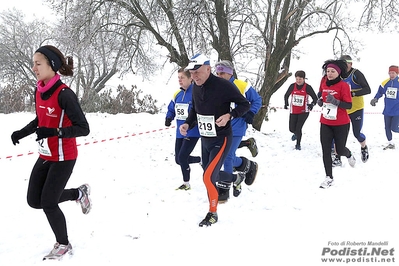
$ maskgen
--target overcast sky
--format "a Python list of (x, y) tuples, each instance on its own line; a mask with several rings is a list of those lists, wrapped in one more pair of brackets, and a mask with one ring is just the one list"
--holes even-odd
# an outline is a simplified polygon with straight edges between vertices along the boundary
[(0, 6), (0, 11), (1, 11), (15, 7), (15, 8), (23, 11), (28, 18), (35, 16), (40, 18), (41, 17), (48, 17), (48, 12), (52, 12), (51, 11), (44, 3), (44, 1), (40, 0), (20, 0), (16, 1), (2, 1), (1, 5)]

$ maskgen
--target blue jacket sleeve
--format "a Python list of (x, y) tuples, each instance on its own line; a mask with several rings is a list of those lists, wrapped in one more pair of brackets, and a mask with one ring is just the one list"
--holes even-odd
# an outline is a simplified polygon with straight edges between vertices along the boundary
[(246, 91), (245, 96), (250, 103), (250, 110), (248, 111), (254, 112), (252, 113), (257, 114), (260, 109), (262, 105), (262, 99), (261, 97), (252, 86)]
[(384, 87), (383, 89), (382, 85), (380, 85), (376, 94), (374, 97), (374, 98), (378, 99), (382, 97), (384, 94)]
[(172, 100), (171, 100), (168, 106), (168, 110), (166, 116), (166, 118), (171, 118), (169, 119), (174, 120), (175, 116), (175, 102)]

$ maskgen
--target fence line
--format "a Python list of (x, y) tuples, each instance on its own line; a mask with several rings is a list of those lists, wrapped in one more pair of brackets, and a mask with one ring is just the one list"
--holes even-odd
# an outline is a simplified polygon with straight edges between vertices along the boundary
[[(163, 128), (155, 130), (150, 130), (146, 131), (123, 136), (113, 137), (106, 139), (99, 140), (95, 140), (91, 142), (86, 142), (81, 144), (77, 144), (78, 148), (80, 146), (86, 146), (92, 144), (104, 143), (104, 142), (122, 139), (130, 137), (138, 136), (143, 135), (170, 129), (176, 127), (174, 126), (170, 126), (172, 127)], [(29, 152), (25, 154), (9, 155), (4, 157), (0, 157), (0, 160), (16, 158), (29, 155), (37, 154), (37, 152)], [(380, 112), (364, 112), (364, 114), (383, 114)], [(282, 107), (272, 107), (269, 109), (285, 109)], [(319, 110), (313, 110), (310, 112), (322, 112)]]
[[(170, 129), (175, 128), (175, 126), (171, 126), (169, 127), (163, 128), (136, 133), (132, 133), (132, 134), (104, 139), (91, 141), (92, 142), (77, 143), (77, 147), (84, 146), (112, 141), (115, 140), (125, 139), (130, 137), (139, 136), (152, 133)], [(4, 157), (0, 157), (0, 160), (17, 158), (20, 157), (29, 155), (38, 154), (37, 152), (31, 152), (30, 150), (30, 152), (18, 154), (16, 155), (9, 155)]]

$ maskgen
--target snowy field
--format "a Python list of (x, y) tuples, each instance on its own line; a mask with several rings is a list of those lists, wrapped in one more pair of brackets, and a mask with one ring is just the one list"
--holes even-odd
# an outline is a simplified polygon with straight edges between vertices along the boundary
[[(301, 151), (295, 150), (288, 127), (288, 111), (280, 108), (270, 114), (270, 121), (264, 123), (261, 132), (248, 131), (247, 137), (256, 137), (260, 154), (252, 159), (260, 165), (257, 179), (251, 187), (244, 186), (242, 195), (218, 206), (219, 222), (209, 228), (199, 228), (198, 224), (208, 212), (208, 203), (200, 165), (192, 165), (191, 191), (175, 191), (182, 182), (181, 171), (174, 161), (175, 122), (170, 129), (164, 128), (164, 115), (134, 114), (128, 115), (86, 114), (92, 131), (89, 136), (78, 138), (79, 158), (67, 187), (75, 187), (87, 182), (92, 188), (93, 210), (86, 216), (81, 213), (80, 206), (73, 202), (67, 202), (60, 205), (67, 219), (69, 238), (74, 249), (74, 255), (59, 262), (42, 261), (42, 257), (50, 251), (55, 241), (53, 234), (42, 211), (31, 209), (26, 202), (26, 191), (30, 172), (37, 158), (35, 134), (23, 139), (18, 146), (13, 146), (10, 137), (12, 132), (24, 126), (35, 117), (30, 113), (0, 114), (3, 129), (1, 133), (0, 166), (1, 171), (0, 186), (3, 190), (0, 197), (2, 209), (0, 233), (0, 265), (212, 265), (338, 265), (346, 262), (350, 265), (397, 265), (399, 258), (391, 249), (399, 247), (398, 183), (398, 169), (399, 149), (383, 151), (383, 146), (387, 143), (384, 132), (383, 116), (370, 107), (366, 107), (364, 131), (369, 148), (370, 158), (366, 164), (360, 161), (360, 147), (350, 131), (347, 145), (354, 153), (357, 161), (353, 169), (343, 157), (343, 167), (334, 169), (335, 185), (326, 191), (318, 187), (325, 177), (319, 140), (319, 110), (317, 105), (305, 124)], [(250, 151), (242, 147), (237, 154), (251, 158)], [(339, 255), (338, 251), (344, 248), (346, 252), (357, 250), (355, 255)], [(359, 256), (359, 248), (367, 249), (372, 255)], [(322, 259), (341, 259), (345, 262), (323, 262)], [(200, 142), (192, 154), (200, 155)], [(394, 139), (399, 146), (399, 135), (394, 133)], [(381, 249), (381, 254), (375, 255), (376, 247)], [(383, 256), (383, 249), (392, 253)], [(381, 245), (374, 247), (369, 241)]]

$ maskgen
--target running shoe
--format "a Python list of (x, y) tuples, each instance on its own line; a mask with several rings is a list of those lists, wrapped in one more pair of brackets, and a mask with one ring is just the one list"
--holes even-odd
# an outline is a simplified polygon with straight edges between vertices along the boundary
[(89, 199), (90, 191), (90, 186), (87, 184), (82, 184), (78, 189), (81, 193), (81, 197), (76, 201), (79, 203), (80, 203), (83, 214), (87, 214), (90, 212), (92, 205), (90, 197)]
[(352, 167), (354, 167), (356, 163), (356, 160), (354, 156), (353, 155), (352, 153), (351, 155), (348, 159), (349, 165)]
[(178, 190), (185, 190), (186, 191), (191, 189), (191, 187), (189, 183), (185, 183), (183, 184), (177, 188), (175, 189)]
[(363, 148), (362, 146), (361, 151), (361, 159), (363, 163), (367, 162), (367, 161), (369, 157), (368, 149), (367, 145)]
[(238, 197), (240, 194), (242, 189), (241, 184), (244, 180), (245, 179), (245, 175), (242, 173), (237, 173), (237, 178), (236, 180), (233, 184), (233, 195), (234, 197)]
[(256, 142), (257, 141), (253, 138), (249, 138), (247, 141), (249, 142), (248, 149), (250, 150), (252, 157), (256, 157), (258, 154), (258, 148)]
[(328, 176), (327, 175), (325, 179), (320, 186), (320, 188), (321, 188), (325, 189), (331, 187), (333, 184), (334, 186), (334, 180)]
[(55, 242), (54, 248), (50, 251), (51, 252), (42, 259), (45, 260), (59, 260), (63, 258), (66, 254), (72, 255), (72, 247), (70, 243), (68, 243), (68, 245), (59, 244), (58, 241), (56, 244)]
[(211, 225), (216, 223), (218, 221), (218, 217), (217, 213), (208, 212), (206, 216), (199, 224), (200, 227), (207, 226), (211, 226)]
[(395, 149), (395, 145), (393, 144), (388, 144), (387, 146), (382, 149), (384, 150), (391, 149)]
[(333, 160), (332, 163), (332, 167), (338, 167), (342, 166), (342, 162), (339, 156), (337, 155), (335, 155)]

